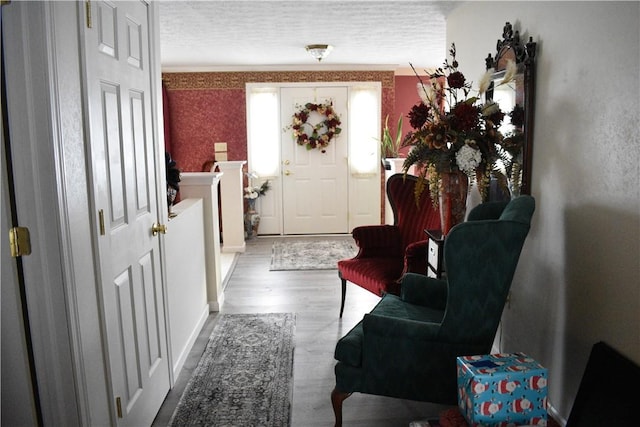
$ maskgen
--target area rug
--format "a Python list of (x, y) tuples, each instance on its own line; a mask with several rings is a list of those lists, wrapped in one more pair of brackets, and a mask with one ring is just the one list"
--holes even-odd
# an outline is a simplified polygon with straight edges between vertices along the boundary
[(322, 270), (337, 269), (337, 261), (342, 259), (351, 258), (357, 254), (358, 250), (355, 244), (352, 240), (307, 240), (290, 239), (286, 240), (277, 240), (273, 243), (270, 270), (275, 271), (298, 270)]
[(290, 425), (295, 315), (290, 313), (273, 313), (269, 314), (221, 314), (200, 360), (169, 422), (169, 426), (248, 426), (277, 427)]

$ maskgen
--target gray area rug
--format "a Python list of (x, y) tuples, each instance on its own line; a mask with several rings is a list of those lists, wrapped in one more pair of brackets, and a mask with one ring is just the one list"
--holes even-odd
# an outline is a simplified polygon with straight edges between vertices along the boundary
[(269, 314), (221, 314), (200, 360), (169, 422), (169, 426), (248, 426), (277, 427), (290, 425), (295, 317), (293, 313), (273, 313)]
[(337, 269), (337, 261), (348, 258), (352, 258), (357, 254), (358, 250), (353, 240), (306, 240), (290, 239), (288, 240), (277, 240), (273, 243), (270, 270), (274, 271), (297, 270), (320, 270)]

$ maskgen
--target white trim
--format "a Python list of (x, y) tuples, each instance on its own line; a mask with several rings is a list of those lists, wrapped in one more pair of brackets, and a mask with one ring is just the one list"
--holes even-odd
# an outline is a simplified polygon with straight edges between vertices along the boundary
[[(348, 225), (349, 231), (359, 225), (376, 224), (380, 222), (379, 208), (380, 204), (380, 168), (376, 167), (373, 172), (360, 173), (352, 171), (352, 159), (349, 158), (348, 192), (349, 196), (348, 217)], [(338, 82), (253, 82), (245, 84), (246, 104), (246, 110), (248, 115), (250, 114), (250, 94), (262, 88), (274, 88), (278, 90), (278, 111), (280, 111), (281, 96), (279, 91), (283, 88), (329, 87), (342, 87), (347, 89), (347, 102), (348, 114), (351, 114), (351, 97), (354, 89), (366, 87), (374, 89), (378, 95), (377, 116), (376, 124), (381, 122), (382, 100), (382, 81), (340, 81)], [(247, 119), (247, 156), (248, 170), (253, 170), (251, 148), (252, 144), (250, 126), (250, 115)], [(274, 188), (274, 194), (276, 206), (275, 211), (282, 215), (282, 194)], [(277, 177), (259, 177), (263, 179), (279, 180), (281, 176), (279, 167)], [(357, 200), (350, 195), (358, 194), (362, 196), (364, 190), (368, 196)], [(376, 149), (377, 160), (375, 165), (379, 165), (380, 152), (379, 144)], [(281, 224), (277, 233), (283, 236), (284, 228)], [(366, 200), (367, 210), (363, 213), (363, 200)], [(351, 136), (348, 136), (349, 152), (352, 143)], [(282, 223), (283, 218), (279, 218)]]
[[(166, 175), (164, 129), (163, 123), (164, 119), (162, 97), (162, 82), (160, 60), (160, 39), (159, 16), (159, 6), (150, 0), (144, 0), (151, 15), (148, 20), (149, 24), (148, 29), (150, 43), (149, 50), (150, 74), (155, 77), (150, 83), (152, 112), (152, 126), (153, 138), (156, 142), (155, 171), (158, 223), (167, 224), (169, 220), (169, 212), (166, 194)], [(161, 286), (163, 294), (165, 317), (166, 345), (164, 349), (168, 359), (170, 387), (173, 387), (177, 379), (171, 367), (175, 364), (170, 350), (172, 346), (168, 303), (167, 299), (168, 289), (166, 265), (166, 240), (164, 235), (160, 235), (159, 242), (160, 260)]]
[[(73, 56), (78, 52), (68, 46), (62, 48), (60, 39), (75, 27), (67, 21), (64, 27), (56, 25), (55, 14), (65, 7), (72, 17), (76, 3), (59, 4), (41, 2), (15, 2), (9, 7), (3, 8), (5, 26), (4, 31), (7, 62), (9, 129), (12, 135), (16, 191), (20, 222), (30, 228), (33, 254), (23, 259), (36, 368), (45, 425), (86, 425), (87, 415), (86, 400), (78, 399), (78, 394), (86, 392), (84, 376), (79, 373), (83, 366), (80, 353), (79, 324), (76, 311), (71, 305), (75, 302), (73, 263), (68, 257), (71, 253), (71, 230), (68, 210), (69, 184), (63, 163), (64, 149), (63, 129), (57, 108), (66, 94), (60, 86), (59, 76), (65, 73), (57, 68), (65, 65), (74, 70)], [(72, 52), (70, 63), (56, 62), (62, 59), (56, 55)]]

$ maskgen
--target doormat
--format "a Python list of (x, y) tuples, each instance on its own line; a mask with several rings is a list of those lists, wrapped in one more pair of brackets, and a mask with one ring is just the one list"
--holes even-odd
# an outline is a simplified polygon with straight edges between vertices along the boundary
[(337, 269), (337, 262), (342, 259), (352, 258), (358, 253), (358, 249), (353, 240), (304, 240), (292, 239), (290, 240), (277, 240), (273, 243), (270, 270), (275, 271), (304, 270), (326, 270)]
[(268, 314), (221, 314), (200, 360), (169, 422), (169, 426), (258, 426), (271, 427), (290, 426), (293, 366), (295, 314), (289, 313), (272, 313)]

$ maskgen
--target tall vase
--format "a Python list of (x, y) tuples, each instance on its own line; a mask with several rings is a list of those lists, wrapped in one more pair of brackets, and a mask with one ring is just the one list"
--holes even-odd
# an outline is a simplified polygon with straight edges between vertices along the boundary
[(259, 215), (255, 209), (256, 199), (248, 199), (248, 209), (244, 217), (244, 225), (246, 237), (248, 239), (250, 239), (257, 235), (260, 219)]
[(440, 174), (441, 178), (439, 200), (439, 205), (441, 224), (441, 228), (443, 236), (448, 234), (451, 229), (456, 225), (464, 221), (466, 210), (466, 204), (468, 189), (468, 177), (463, 171), (455, 171), (453, 172), (444, 172)]

